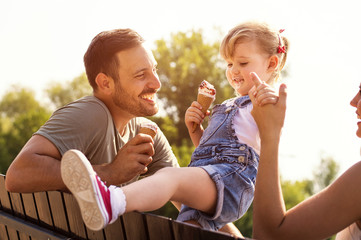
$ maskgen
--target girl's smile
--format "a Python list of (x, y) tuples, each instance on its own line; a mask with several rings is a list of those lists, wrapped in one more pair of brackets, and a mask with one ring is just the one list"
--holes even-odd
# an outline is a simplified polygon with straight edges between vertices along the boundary
[(242, 42), (235, 44), (234, 54), (231, 58), (226, 60), (228, 64), (227, 65), (226, 75), (229, 82), (232, 87), (242, 96), (247, 95), (249, 90), (253, 87), (253, 82), (249, 76), (250, 72), (256, 72), (260, 78), (266, 80), (270, 79), (270, 77), (274, 69), (270, 69), (270, 65), (272, 57), (270, 57), (261, 50), (257, 42), (253, 41), (242, 41)]

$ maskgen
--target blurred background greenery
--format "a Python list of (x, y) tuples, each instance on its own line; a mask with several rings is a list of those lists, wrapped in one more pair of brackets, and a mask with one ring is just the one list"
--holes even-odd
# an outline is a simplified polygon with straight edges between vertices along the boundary
[[(184, 121), (185, 111), (196, 98), (198, 85), (204, 79), (212, 83), (217, 89), (217, 97), (214, 104), (221, 103), (226, 99), (235, 96), (233, 90), (228, 84), (225, 75), (226, 64), (218, 55), (219, 42), (205, 42), (202, 30), (192, 30), (185, 32), (179, 32), (171, 35), (169, 40), (160, 39), (155, 42), (153, 51), (158, 64), (158, 72), (162, 87), (158, 95), (162, 111), (151, 119), (155, 121), (167, 137), (181, 166), (187, 166), (194, 148), (189, 137)], [(66, 82), (54, 82), (44, 90), (47, 99), (37, 100), (33, 90), (15, 86), (9, 88), (0, 101), (0, 173), (5, 174), (8, 167), (30, 137), (50, 116), (54, 110), (80, 97), (91, 94), (91, 89), (88, 83), (85, 73)], [(282, 185), (286, 207), (288, 209), (330, 184), (338, 174), (339, 166), (332, 157), (320, 157), (320, 165), (315, 171), (312, 179), (306, 179), (299, 181), (282, 180)], [(246, 237), (252, 237), (252, 206), (244, 216), (234, 223)], [(177, 211), (173, 205), (169, 203), (153, 213), (176, 219)], [(287, 70), (286, 68), (282, 77), (287, 78)]]

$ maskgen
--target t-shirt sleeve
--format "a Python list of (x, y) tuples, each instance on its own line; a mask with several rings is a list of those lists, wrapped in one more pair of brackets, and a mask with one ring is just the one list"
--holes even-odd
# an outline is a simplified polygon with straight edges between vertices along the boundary
[(155, 155), (153, 156), (153, 160), (148, 166), (148, 171), (143, 175), (141, 176), (148, 176), (154, 174), (154, 173), (162, 168), (167, 167), (179, 167), (178, 161), (177, 160), (168, 141), (163, 133), (159, 128), (154, 139), (154, 143)]
[(50, 118), (34, 135), (42, 135), (53, 143), (58, 149), (62, 156), (68, 149), (77, 149), (86, 154), (88, 152), (94, 141), (99, 141), (104, 133), (106, 126), (107, 116), (103, 107), (99, 104), (95, 102), (89, 102), (85, 107), (78, 104), (71, 104), (56, 110)]

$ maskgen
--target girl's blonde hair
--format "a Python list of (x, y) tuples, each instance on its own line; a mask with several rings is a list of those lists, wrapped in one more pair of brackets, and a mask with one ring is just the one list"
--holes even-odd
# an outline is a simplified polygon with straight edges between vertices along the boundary
[[(229, 31), (227, 35), (224, 38), (220, 46), (220, 52), (221, 56), (225, 59), (229, 59), (233, 57), (235, 49), (235, 45), (244, 41), (257, 41), (261, 49), (270, 56), (277, 55), (280, 60), (279, 65), (274, 74), (273, 79), (277, 80), (279, 78), (280, 72), (284, 66), (287, 58), (287, 54), (289, 46), (289, 43), (286, 37), (282, 36), (279, 31), (276, 31), (270, 28), (266, 23), (251, 22), (247, 22), (238, 25)], [(284, 51), (280, 51), (279, 49), (284, 47)]]

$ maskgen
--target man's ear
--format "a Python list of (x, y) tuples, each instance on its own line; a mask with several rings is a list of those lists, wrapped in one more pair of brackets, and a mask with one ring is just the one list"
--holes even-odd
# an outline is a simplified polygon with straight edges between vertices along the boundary
[(96, 77), (95, 79), (96, 85), (97, 83), (98, 90), (108, 95), (112, 93), (114, 82), (112, 78), (103, 73), (99, 73)]
[(277, 55), (272, 55), (269, 59), (268, 71), (273, 72), (278, 68), (279, 63), (279, 59)]

